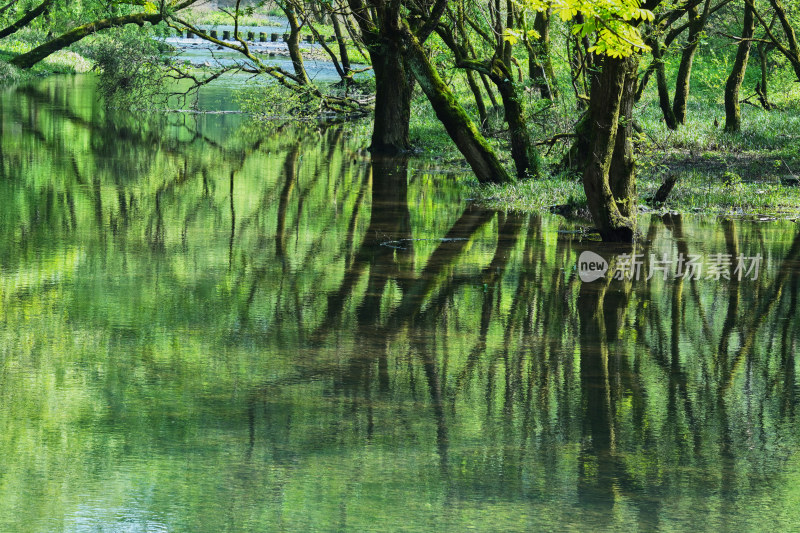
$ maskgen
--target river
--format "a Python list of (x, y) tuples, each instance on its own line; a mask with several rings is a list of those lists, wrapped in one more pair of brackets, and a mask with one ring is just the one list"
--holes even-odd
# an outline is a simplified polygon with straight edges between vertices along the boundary
[[(610, 246), (583, 238), (561, 217), (497, 212), (472, 205), (465, 177), (420, 160), (371, 159), (349, 125), (323, 128), (315, 124), (252, 126), (243, 115), (170, 114), (150, 116), (103, 109), (90, 76), (53, 77), (0, 92), (0, 495), (0, 532), (427, 531), (575, 531), (788, 530), (800, 523), (800, 442), (797, 301), (800, 294), (800, 232), (795, 222), (652, 215), (640, 218), (642, 237), (634, 247)], [(592, 258), (610, 270), (599, 280), (581, 281), (592, 273), (581, 258)]]

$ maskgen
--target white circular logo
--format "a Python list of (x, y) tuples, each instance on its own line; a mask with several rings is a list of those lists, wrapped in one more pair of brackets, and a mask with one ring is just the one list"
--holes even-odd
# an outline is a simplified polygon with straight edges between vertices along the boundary
[(608, 263), (602, 256), (590, 251), (585, 251), (580, 254), (578, 261), (578, 271), (580, 278), (583, 282), (591, 282), (603, 277), (604, 277), (608, 269)]

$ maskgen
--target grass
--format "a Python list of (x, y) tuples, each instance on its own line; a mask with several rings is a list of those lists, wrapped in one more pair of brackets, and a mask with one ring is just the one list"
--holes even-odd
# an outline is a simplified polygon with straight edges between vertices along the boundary
[[(712, 215), (741, 216), (759, 215), (786, 218), (800, 218), (800, 187), (783, 185), (780, 181), (756, 182), (735, 181), (727, 184), (719, 180), (710, 180), (705, 173), (693, 172), (681, 177), (664, 205), (650, 206), (644, 199), (651, 198), (662, 182), (654, 177), (639, 177), (637, 181), (641, 211), (697, 213)], [(486, 185), (476, 187), (476, 200), (483, 205), (496, 209), (529, 212), (545, 212), (556, 206), (567, 205), (579, 208), (587, 203), (580, 179), (564, 175), (537, 180), (526, 180), (507, 185)]]
[[(218, 25), (228, 26), (234, 24), (232, 17), (225, 13), (212, 9), (190, 8), (182, 12), (185, 19), (196, 24), (217, 26)], [(284, 24), (280, 19), (284, 14), (278, 9), (270, 9), (268, 10), (257, 10), (252, 13), (239, 15), (239, 26), (283, 26)]]
[(558, 205), (585, 205), (586, 199), (581, 183), (578, 179), (564, 175), (537, 180), (533, 179), (519, 181), (513, 184), (503, 185), (488, 184), (476, 187), (477, 199), (482, 204), (492, 208), (528, 212), (540, 212), (549, 211), (551, 207)]

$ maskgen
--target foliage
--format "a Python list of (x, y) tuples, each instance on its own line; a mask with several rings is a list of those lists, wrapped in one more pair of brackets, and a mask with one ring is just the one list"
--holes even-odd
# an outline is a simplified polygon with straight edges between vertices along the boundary
[[(245, 11), (239, 19), (239, 25), (244, 26), (281, 26), (285, 24), (280, 18), (284, 15), (278, 8), (268, 9), (253, 9), (251, 5), (250, 9)], [(229, 25), (233, 24), (233, 19), (229, 14), (213, 9), (204, 8), (201, 4), (201, 6), (187, 10), (186, 18), (196, 24), (209, 25)]]
[[(254, 85), (237, 90), (234, 94), (235, 99), (241, 109), (257, 118), (271, 120), (275, 118), (289, 119), (293, 118), (298, 119), (325, 118), (326, 112), (321, 106), (320, 99), (310, 91), (292, 90), (278, 84), (269, 83)], [(363, 92), (368, 94), (374, 90), (374, 82), (370, 80), (350, 82), (346, 93), (342, 83), (320, 83), (316, 85), (327, 94), (335, 97), (356, 96)]]
[(266, 118), (307, 118), (316, 116), (316, 101), (313, 97), (295, 92), (276, 84), (270, 84), (266, 86), (252, 87), (241, 89), (235, 93), (236, 101), (242, 110), (257, 117)]
[(0, 86), (7, 84), (10, 84), (18, 80), (20, 76), (18, 70), (4, 61), (0, 60)]
[(94, 41), (90, 54), (100, 71), (98, 90), (109, 105), (124, 107), (150, 107), (155, 103), (163, 92), (164, 76), (164, 66), (168, 60), (163, 57), (164, 50), (150, 35), (135, 28), (126, 27), (106, 34)]
[(594, 44), (590, 47), (589, 51), (616, 57), (628, 56), (636, 52), (646, 51), (650, 48), (645, 44), (637, 24), (654, 20), (653, 12), (642, 8), (639, 0), (604, 0), (600, 1), (590, 0), (523, 0), (530, 9), (539, 11), (553, 9), (564, 22), (573, 20), (580, 12), (585, 22), (573, 24), (571, 32), (583, 37), (596, 35)]

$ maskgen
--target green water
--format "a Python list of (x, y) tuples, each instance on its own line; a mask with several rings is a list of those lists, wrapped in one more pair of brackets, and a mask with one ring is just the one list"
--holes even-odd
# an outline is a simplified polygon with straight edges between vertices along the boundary
[[(642, 218), (642, 238), (635, 248), (615, 248), (577, 238), (561, 218), (498, 213), (468, 206), (469, 190), (453, 175), (416, 161), (371, 161), (350, 127), (280, 126), (253, 128), (236, 115), (147, 117), (103, 110), (88, 78), (53, 78), (0, 94), (0, 532), (432, 531), (791, 530), (800, 522), (800, 440), (798, 360), (799, 226), (792, 222), (705, 219), (673, 216)], [(619, 265), (623, 253), (643, 254), (643, 271), (653, 266), (649, 254), (764, 257), (757, 279), (662, 278), (581, 282), (576, 267), (580, 253), (589, 249)]]

